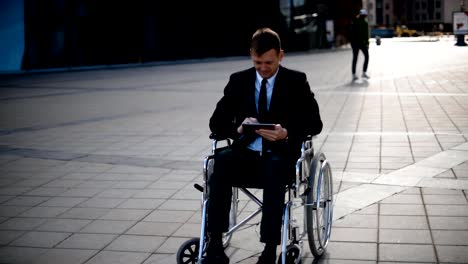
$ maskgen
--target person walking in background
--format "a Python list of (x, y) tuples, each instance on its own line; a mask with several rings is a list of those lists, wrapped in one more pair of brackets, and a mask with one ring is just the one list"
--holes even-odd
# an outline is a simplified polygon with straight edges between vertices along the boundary
[(367, 19), (367, 13), (366, 9), (361, 9), (358, 14), (353, 20), (351, 24), (351, 33), (350, 40), (353, 54), (352, 63), (352, 77), (353, 81), (358, 79), (356, 72), (356, 66), (358, 58), (359, 52), (360, 50), (364, 55), (364, 61), (363, 68), (362, 77), (367, 79), (370, 78), (367, 72), (368, 65), (369, 61), (369, 29)]

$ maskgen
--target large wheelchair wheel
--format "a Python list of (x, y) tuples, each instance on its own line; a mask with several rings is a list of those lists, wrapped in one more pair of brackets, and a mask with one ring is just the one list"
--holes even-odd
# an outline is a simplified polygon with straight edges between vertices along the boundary
[(314, 257), (320, 257), (324, 252), (329, 241), (331, 232), (332, 222), (332, 218), (333, 190), (331, 169), (324, 154), (319, 152), (314, 157), (311, 164), (308, 180), (310, 189), (307, 195), (306, 200), (307, 207), (306, 212), (306, 220), (308, 239), (310, 249)]
[(177, 264), (197, 264), (198, 262), (199, 248), (200, 239), (198, 238), (193, 238), (188, 240), (182, 244), (177, 252), (176, 256), (177, 260)]

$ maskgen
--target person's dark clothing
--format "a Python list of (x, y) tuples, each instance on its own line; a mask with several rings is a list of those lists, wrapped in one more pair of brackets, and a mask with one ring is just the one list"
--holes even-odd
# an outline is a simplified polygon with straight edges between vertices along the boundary
[(369, 33), (368, 22), (367, 22), (365, 17), (363, 16), (359, 16), (354, 19), (353, 20), (351, 26), (351, 43), (352, 45), (361, 46), (368, 46), (369, 44)]
[(352, 74), (354, 75), (356, 72), (356, 67), (358, 56), (359, 51), (362, 51), (364, 56), (363, 73), (367, 72), (368, 65), (369, 59), (369, 51), (368, 53), (369, 45), (369, 32), (368, 23), (364, 16), (359, 16), (353, 20), (351, 26), (351, 33), (350, 40), (353, 53), (352, 66)]
[[(276, 77), (267, 117), (263, 123), (272, 123), (279, 124), (288, 131), (288, 140), (270, 142), (269, 146), (272, 151), (290, 156), (292, 161), (299, 157), (301, 144), (304, 138), (308, 135), (315, 135), (321, 132), (322, 126), (318, 105), (311, 90), (305, 74), (301, 72), (296, 71), (280, 66)], [(247, 117), (258, 117), (255, 99), (255, 91), (256, 71), (254, 67), (231, 75), (229, 81), (224, 90), (224, 95), (217, 104), (209, 124), (211, 131), (221, 137), (228, 137), (234, 140), (233, 147), (246, 147), (254, 140), (256, 135), (241, 135), (237, 133), (237, 129)]]
[(366, 46), (360, 46), (352, 45), (353, 58), (352, 61), (352, 74), (354, 75), (356, 72), (356, 68), (358, 57), (359, 50), (360, 52), (361, 50), (364, 56), (363, 71), (364, 73), (367, 72), (369, 60), (369, 56), (368, 47)]
[(225, 232), (228, 230), (230, 205), (232, 193), (232, 186), (259, 188), (263, 189), (263, 201), (262, 216), (260, 230), (261, 242), (267, 243), (269, 242), (280, 244), (281, 239), (280, 235), (285, 189), (288, 182), (287, 173), (288, 175), (286, 157), (273, 152), (268, 152), (260, 156), (258, 152), (253, 151), (247, 148), (235, 148), (225, 150), (216, 155), (213, 173), (208, 181), (209, 191), (208, 220), (208, 230), (211, 232)]
[(265, 122), (279, 124), (288, 131), (288, 139), (267, 143), (268, 151), (261, 154), (251, 150), (246, 147), (255, 139), (256, 135), (239, 135), (236, 130), (247, 117), (258, 117), (255, 99), (255, 92), (256, 70), (252, 68), (232, 74), (224, 91), (224, 95), (217, 104), (209, 123), (210, 130), (219, 137), (228, 137), (233, 139), (233, 147), (216, 154), (213, 173), (208, 181), (209, 194), (207, 231), (212, 232), (224, 232), (228, 230), (230, 204), (231, 198), (231, 186), (263, 188), (263, 207), (261, 225), (261, 242), (280, 244), (282, 215), (284, 203), (285, 187), (290, 181), (294, 174), (295, 164), (300, 155), (300, 149), (302, 142), (307, 135), (315, 135), (321, 132), (322, 126), (318, 105), (311, 90), (304, 73), (288, 69), (280, 66), (275, 82), (268, 112)]

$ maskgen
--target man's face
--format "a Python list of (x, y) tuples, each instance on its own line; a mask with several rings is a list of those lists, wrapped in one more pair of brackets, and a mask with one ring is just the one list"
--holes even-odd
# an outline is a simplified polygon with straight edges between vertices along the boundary
[(272, 49), (259, 56), (255, 53), (251, 51), (251, 57), (255, 68), (258, 72), (263, 78), (269, 78), (275, 74), (279, 66), (282, 59), (283, 59), (284, 53), (282, 49), (278, 54), (275, 49)]

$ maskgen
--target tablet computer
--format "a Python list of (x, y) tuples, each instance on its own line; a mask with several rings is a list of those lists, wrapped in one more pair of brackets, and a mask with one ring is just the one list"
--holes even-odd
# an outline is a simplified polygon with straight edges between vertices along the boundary
[(274, 130), (275, 128), (275, 124), (265, 123), (252, 123), (248, 124), (243, 124), (243, 129), (245, 133), (255, 132), (255, 130), (261, 129), (265, 129)]

